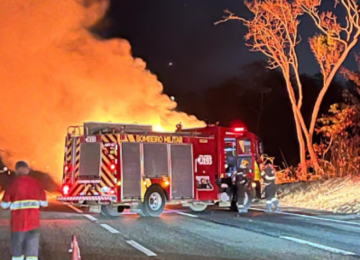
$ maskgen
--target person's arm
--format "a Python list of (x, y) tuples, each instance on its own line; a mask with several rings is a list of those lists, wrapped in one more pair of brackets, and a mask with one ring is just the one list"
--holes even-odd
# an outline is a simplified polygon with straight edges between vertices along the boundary
[(40, 206), (42, 207), (46, 207), (48, 206), (48, 202), (46, 193), (41, 184), (39, 182), (40, 194)]
[(3, 209), (7, 209), (10, 208), (12, 201), (12, 185), (7, 189), (6, 189), (1, 202), (1, 206)]

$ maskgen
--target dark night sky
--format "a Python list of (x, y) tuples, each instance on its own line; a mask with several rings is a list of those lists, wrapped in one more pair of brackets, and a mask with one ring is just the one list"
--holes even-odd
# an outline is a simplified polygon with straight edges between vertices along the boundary
[[(237, 75), (240, 66), (265, 57), (260, 53), (250, 52), (245, 43), (244, 36), (247, 30), (239, 21), (232, 21), (215, 26), (214, 22), (222, 18), (224, 8), (244, 17), (251, 17), (251, 13), (246, 8), (241, 0), (191, 0), (187, 1), (181, 0), (149, 0), (145, 1), (135, 0), (113, 0), (107, 17), (111, 23), (105, 31), (105, 37), (120, 37), (129, 40), (133, 51), (133, 56), (142, 58), (148, 63), (148, 69), (158, 76), (159, 80), (164, 84), (165, 92), (171, 93), (184, 92), (191, 90), (196, 90), (200, 92), (204, 89), (216, 86), (233, 75)], [(305, 16), (300, 26), (301, 35), (303, 40), (298, 49), (301, 73), (306, 73), (312, 75), (319, 71), (318, 66), (314, 59), (307, 42), (308, 38), (316, 32), (311, 20)], [(347, 65), (354, 66), (352, 54), (348, 60)], [(323, 3), (331, 8), (332, 1)], [(174, 64), (169, 66), (170, 61)]]

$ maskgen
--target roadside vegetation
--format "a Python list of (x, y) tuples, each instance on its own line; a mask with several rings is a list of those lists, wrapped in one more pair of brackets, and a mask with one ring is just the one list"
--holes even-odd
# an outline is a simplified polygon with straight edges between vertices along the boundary
[[(357, 211), (359, 207), (357, 201), (360, 195), (358, 174), (360, 167), (360, 145), (359, 126), (360, 118), (359, 85), (360, 80), (359, 73), (350, 71), (342, 67), (351, 50), (357, 45), (360, 32), (360, 10), (355, 0), (341, 1), (334, 1), (334, 9), (322, 11), (328, 7), (320, 0), (297, 0), (293, 1), (273, 0), (253, 0), (244, 2), (252, 14), (250, 19), (240, 17), (226, 9), (225, 16), (217, 24), (234, 20), (241, 21), (248, 31), (245, 37), (246, 42), (252, 51), (262, 53), (268, 60), (268, 67), (280, 71), (283, 77), (291, 106), (295, 123), (299, 149), (300, 165), (291, 168), (284, 162), (285, 169), (278, 171), (277, 182), (282, 183), (295, 182), (297, 183), (281, 189), (282, 202), (293, 206), (320, 209), (326, 209), (340, 212)], [(304, 113), (303, 102), (308, 96), (304, 95), (303, 90), (304, 83), (301, 79), (299, 71), (299, 56), (297, 52), (297, 46), (303, 41), (299, 32), (299, 26), (304, 16), (311, 18), (314, 26), (318, 32), (308, 39), (308, 43), (314, 58), (319, 66), (321, 76), (320, 87), (313, 103), (308, 106), (312, 108), (311, 117), (307, 118)], [(319, 111), (325, 96), (335, 77), (340, 71), (346, 78), (357, 84), (357, 89), (345, 89), (342, 94), (344, 102), (333, 104), (326, 115), (320, 115)], [(336, 9), (342, 9), (340, 20), (335, 14)], [(314, 143), (316, 135), (321, 138)]]
[[(343, 94), (344, 102), (331, 105), (329, 112), (318, 119), (317, 122), (316, 132), (321, 138), (319, 143), (314, 143), (314, 149), (317, 154), (318, 162), (322, 170), (318, 172), (312, 171), (311, 159), (307, 161), (307, 174), (305, 182), (297, 182), (304, 179), (300, 169), (301, 165), (297, 167), (289, 167), (283, 170), (278, 171), (278, 184), (296, 182), (291, 185), (281, 185), (279, 189), (279, 196), (282, 200), (283, 205), (302, 207), (331, 211), (341, 213), (360, 213), (360, 176), (359, 176), (360, 164), (360, 73), (342, 69), (341, 72), (347, 79), (352, 81), (358, 86), (354, 89), (347, 89), (343, 90)], [(356, 59), (360, 70), (360, 57), (356, 55)]]

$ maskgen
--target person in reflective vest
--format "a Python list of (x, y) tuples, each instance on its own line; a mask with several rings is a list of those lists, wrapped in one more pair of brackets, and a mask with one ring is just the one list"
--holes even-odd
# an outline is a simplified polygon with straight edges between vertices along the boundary
[(248, 168), (248, 161), (244, 160), (243, 160), (241, 164), (236, 170), (234, 173), (233, 177), (233, 181), (236, 187), (237, 203), (238, 212), (240, 213), (244, 213), (248, 212), (248, 210), (245, 206), (245, 197), (246, 187)]
[(255, 162), (255, 175), (254, 182), (256, 186), (255, 187), (255, 196), (254, 201), (260, 200), (261, 198), (261, 184), (260, 182), (261, 178), (261, 174), (260, 165), (262, 164), (262, 160), (260, 159), (256, 161)]
[(2, 208), (11, 210), (11, 234), (12, 256), (12, 260), (38, 260), (40, 214), (40, 207), (47, 207), (48, 205), (46, 194), (40, 182), (29, 175), (30, 169), (26, 162), (22, 161), (16, 162), (15, 171), (17, 177), (9, 187), (5, 191), (1, 204)]
[(275, 207), (275, 211), (278, 212), (279, 211), (279, 207), (278, 206), (279, 202), (276, 197), (276, 186), (275, 182), (276, 180), (275, 171), (271, 164), (270, 163), (266, 163), (264, 169), (261, 174), (265, 184), (265, 189), (266, 205), (267, 207), (266, 212), (271, 212), (272, 210), (272, 205), (273, 203)]

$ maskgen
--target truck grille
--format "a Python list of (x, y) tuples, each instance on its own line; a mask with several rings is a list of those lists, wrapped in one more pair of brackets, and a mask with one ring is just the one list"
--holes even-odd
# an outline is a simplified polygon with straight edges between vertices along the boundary
[(169, 175), (168, 174), (168, 157), (167, 144), (157, 144), (145, 143), (144, 145), (143, 143), (144, 149), (144, 173), (146, 177), (165, 176)]
[(100, 179), (100, 175), (101, 155), (101, 143), (81, 143), (80, 146), (80, 156), (79, 175), (79, 179)]
[(121, 147), (122, 165), (122, 174), (121, 179), (122, 177), (122, 196), (124, 199), (137, 198), (141, 198), (141, 185), (142, 179), (141, 172), (140, 143), (122, 143)]
[(194, 197), (194, 180), (193, 173), (192, 150), (192, 145), (171, 145), (171, 181), (172, 199), (185, 199)]

